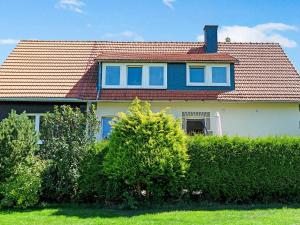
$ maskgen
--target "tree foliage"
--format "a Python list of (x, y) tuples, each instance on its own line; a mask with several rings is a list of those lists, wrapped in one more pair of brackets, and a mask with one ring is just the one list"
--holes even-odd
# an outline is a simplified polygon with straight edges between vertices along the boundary
[(56, 106), (54, 112), (46, 114), (43, 118), (41, 132), (41, 136), (43, 143), (41, 150), (41, 154), (42, 158), (49, 161), (48, 165), (44, 174), (43, 193), (43, 197), (48, 200), (67, 201), (74, 199), (77, 193), (78, 189), (79, 166), (89, 149), (95, 142), (96, 134), (98, 130), (98, 122), (93, 108), (87, 112), (81, 112), (79, 108), (73, 108), (69, 106)]

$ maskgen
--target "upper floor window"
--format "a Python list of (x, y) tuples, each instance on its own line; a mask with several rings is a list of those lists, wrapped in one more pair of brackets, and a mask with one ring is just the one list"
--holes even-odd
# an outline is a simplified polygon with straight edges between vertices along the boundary
[(227, 68), (225, 67), (214, 67), (210, 68), (212, 69), (212, 83), (220, 83), (222, 84), (227, 83)]
[(106, 72), (105, 83), (108, 85), (114, 86), (116, 85), (120, 85), (120, 67), (118, 66), (107, 66), (106, 68)]
[(140, 86), (142, 85), (142, 77), (143, 73), (142, 68), (143, 70), (142, 66), (128, 66), (127, 69), (127, 85)]
[(189, 82), (192, 83), (204, 83), (205, 81), (205, 67), (201, 66), (190, 66), (189, 69)]
[(163, 63), (143, 63), (139, 64), (135, 63), (102, 63), (102, 69), (103, 73), (102, 86), (104, 88), (134, 88), (157, 89), (167, 89), (167, 64)]
[(217, 64), (198, 64), (190, 63), (192, 64), (187, 64), (187, 76), (186, 78), (187, 86), (230, 86), (230, 67), (229, 65)]
[(162, 66), (149, 66), (149, 86), (163, 86), (164, 84), (164, 67)]

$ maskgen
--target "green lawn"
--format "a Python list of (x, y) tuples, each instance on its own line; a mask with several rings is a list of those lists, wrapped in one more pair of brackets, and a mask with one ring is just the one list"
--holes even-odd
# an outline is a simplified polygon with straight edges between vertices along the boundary
[(111, 224), (118, 225), (138, 225), (148, 224), (173, 225), (179, 224), (190, 225), (199, 225), (203, 224), (208, 225), (229, 224), (227, 225), (244, 224), (253, 224), (258, 225), (262, 224), (283, 225), (295, 225), (300, 224), (300, 205), (283, 205), (279, 204), (267, 205), (251, 205), (246, 206), (226, 205), (219, 205), (214, 204), (208, 205), (182, 207), (167, 207), (158, 209), (146, 210), (122, 210), (93, 207), (75, 206), (53, 207), (29, 210), (18, 211), (14, 210), (4, 210), (0, 211), (0, 224), (5, 225), (34, 224), (38, 225), (49, 224), (63, 224), (61, 225), (73, 224), (84, 225), (100, 224), (107, 225)]

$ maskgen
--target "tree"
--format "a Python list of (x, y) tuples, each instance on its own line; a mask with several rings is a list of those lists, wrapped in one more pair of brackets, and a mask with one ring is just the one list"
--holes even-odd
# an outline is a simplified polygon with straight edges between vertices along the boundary
[(44, 175), (43, 192), (43, 197), (48, 200), (67, 201), (74, 199), (78, 190), (79, 166), (85, 155), (95, 142), (98, 129), (98, 122), (96, 117), (94, 108), (87, 112), (81, 112), (79, 108), (73, 108), (69, 106), (56, 106), (53, 113), (48, 113), (43, 117), (41, 132), (41, 138), (43, 142), (42, 148), (40, 153), (43, 159), (49, 160), (48, 166)]

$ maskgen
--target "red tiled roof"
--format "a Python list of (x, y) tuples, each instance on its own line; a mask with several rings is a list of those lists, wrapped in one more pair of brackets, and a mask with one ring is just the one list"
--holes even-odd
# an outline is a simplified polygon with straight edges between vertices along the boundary
[[(157, 53), (167, 55), (191, 55), (204, 53), (203, 43), (197, 42), (114, 42), (92, 41), (21, 41), (0, 67), (0, 98), (37, 98), (71, 98), (96, 100), (97, 94), (96, 88), (97, 76), (97, 63), (95, 59), (102, 52), (114, 52), (122, 54), (157, 55)], [(239, 63), (235, 65), (235, 91), (179, 91), (157, 90), (101, 90), (100, 100), (129, 100), (137, 96), (143, 99), (174, 100), (203, 100), (248, 101), (300, 101), (300, 77), (280, 46), (273, 43), (219, 43), (219, 55), (229, 55), (237, 59)]]
[(237, 59), (225, 53), (137, 53), (119, 52), (102, 52), (97, 56), (97, 60), (101, 61), (118, 62), (130, 61), (139, 62), (224, 62), (233, 63), (237, 62)]

